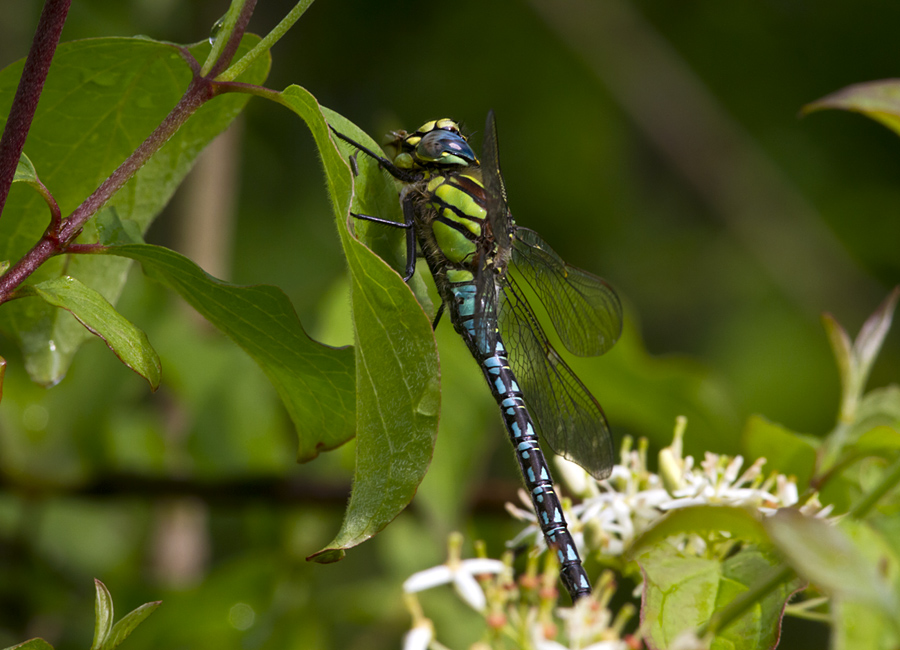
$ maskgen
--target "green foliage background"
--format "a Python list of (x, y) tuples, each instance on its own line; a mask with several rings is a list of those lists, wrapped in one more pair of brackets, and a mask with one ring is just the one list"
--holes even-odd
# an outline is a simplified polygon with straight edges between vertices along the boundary
[[(540, 232), (567, 261), (609, 278), (628, 305), (629, 331), (608, 357), (574, 365), (601, 400), (616, 433), (647, 436), (657, 446), (668, 442), (675, 414), (688, 414), (687, 451), (737, 452), (743, 422), (756, 412), (794, 430), (819, 435), (832, 428), (838, 405), (838, 378), (818, 315), (828, 310), (853, 333), (899, 278), (900, 143), (884, 128), (857, 116), (827, 112), (798, 119), (801, 106), (851, 83), (897, 76), (895, 34), (900, 8), (887, 0), (873, 0), (851, 13), (844, 3), (778, 2), (493, 2), (421, 3), (318, 0), (275, 50), (268, 88), (299, 84), (374, 136), (448, 115), (468, 125), (477, 149), (487, 109), (498, 114), (505, 179), (517, 221)], [(447, 323), (439, 327), (444, 411), (433, 465), (412, 506), (379, 536), (327, 567), (303, 560), (331, 540), (341, 521), (353, 468), (352, 444), (298, 467), (295, 432), (274, 390), (251, 360), (222, 336), (195, 322), (166, 289), (134, 271), (119, 303), (121, 312), (144, 329), (162, 359), (162, 388), (154, 395), (98, 341), (84, 346), (62, 384), (49, 391), (29, 383), (10, 341), (2, 344), (9, 362), (0, 417), (0, 647), (41, 634), (60, 648), (85, 647), (92, 629), (93, 576), (105, 581), (122, 613), (153, 599), (164, 603), (127, 642), (129, 648), (394, 648), (408, 624), (399, 585), (408, 574), (441, 561), (447, 533), (461, 528), (469, 538), (484, 537), (495, 556), (518, 528), (499, 508), (519, 485), (498, 417), (475, 367)], [(308, 332), (332, 344), (350, 343), (344, 266), (312, 137), (295, 114), (254, 98), (239, 124), (235, 213), (190, 235), (187, 191), (182, 191), (149, 233), (147, 241), (171, 246), (236, 282), (276, 284), (288, 294)], [(75, 0), (62, 39), (139, 34), (177, 42), (198, 41), (227, 6), (216, 2)], [(41, 6), (37, 1), (0, 2), (0, 67), (25, 55)], [(469, 642), (463, 612), (438, 592), (425, 601), (457, 624), (441, 628), (446, 644)], [(874, 370), (871, 387), (897, 380), (900, 338), (893, 332)], [(250, 30), (264, 34), (287, 12), (291, 3), (260, 0)], [(787, 626), (782, 647), (821, 647), (813, 632)], [(585, 12), (597, 4), (620, 9), (593, 23)], [(196, 244), (220, 239), (206, 265)], [(578, 21), (591, 25), (596, 38), (582, 41)], [(673, 130), (669, 119), (681, 115), (691, 127)]]

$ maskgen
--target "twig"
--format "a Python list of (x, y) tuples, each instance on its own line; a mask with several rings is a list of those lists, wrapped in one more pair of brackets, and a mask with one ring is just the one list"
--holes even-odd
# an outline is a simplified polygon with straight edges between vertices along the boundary
[(0, 214), (2, 214), (14, 176), (19, 158), (22, 152), (36, 109), (69, 9), (71, 0), (47, 0), (43, 8), (9, 115), (0, 143)]

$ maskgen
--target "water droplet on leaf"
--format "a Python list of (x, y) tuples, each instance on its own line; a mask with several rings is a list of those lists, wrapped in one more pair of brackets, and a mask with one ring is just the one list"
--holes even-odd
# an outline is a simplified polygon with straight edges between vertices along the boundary
[(438, 377), (432, 377), (428, 382), (422, 393), (419, 401), (416, 406), (416, 410), (418, 414), (428, 417), (437, 417), (440, 411), (440, 386)]
[(223, 15), (214, 23), (211, 29), (209, 40), (210, 45), (213, 45), (218, 34), (223, 26), (226, 15)]

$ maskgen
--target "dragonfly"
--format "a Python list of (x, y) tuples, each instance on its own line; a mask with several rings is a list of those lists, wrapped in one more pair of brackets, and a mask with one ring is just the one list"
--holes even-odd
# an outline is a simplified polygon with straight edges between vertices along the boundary
[(516, 225), (510, 211), (500, 166), (496, 121), (492, 110), (487, 118), (482, 154), (480, 161), (455, 121), (448, 119), (430, 120), (414, 132), (392, 132), (390, 142), (398, 152), (391, 161), (333, 129), (337, 136), (374, 160), (401, 183), (400, 200), (404, 220), (399, 222), (372, 215), (350, 213), (356, 218), (406, 230), (406, 281), (415, 274), (418, 252), (425, 258), (442, 302), (433, 321), (435, 328), (446, 308), (452, 324), (479, 365), (498, 405), (547, 545), (557, 553), (561, 579), (573, 601), (591, 594), (591, 586), (553, 485), (551, 472), (540, 447), (538, 432), (556, 454), (576, 463), (599, 481), (609, 476), (615, 459), (611, 432), (600, 404), (551, 344), (523, 290), (526, 284), (542, 303), (564, 347), (576, 356), (597, 356), (611, 349), (622, 331), (622, 306), (613, 288), (601, 278), (565, 263), (535, 231)]

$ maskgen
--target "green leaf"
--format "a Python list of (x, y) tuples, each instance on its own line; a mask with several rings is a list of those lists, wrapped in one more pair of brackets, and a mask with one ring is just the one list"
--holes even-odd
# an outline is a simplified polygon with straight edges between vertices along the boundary
[(24, 182), (28, 184), (34, 184), (38, 183), (38, 178), (36, 170), (33, 164), (26, 154), (22, 153), (17, 164), (16, 170), (14, 174), (13, 182)]
[[(355, 160), (354, 188), (351, 209), (354, 213), (375, 216), (402, 224), (404, 219), (398, 198), (399, 190), (398, 182), (379, 166), (377, 161), (341, 139), (334, 138), (334, 142), (344, 158)], [(400, 274), (405, 273), (406, 257), (405, 242), (406, 232), (403, 228), (392, 227), (367, 221), (350, 218), (348, 222), (348, 230)], [(331, 126), (377, 154), (383, 155), (383, 151), (371, 137), (341, 115), (325, 107), (321, 107), (323, 115)], [(415, 274), (411, 281), (421, 281), (420, 274)]]
[(835, 650), (895, 650), (900, 644), (900, 635), (881, 611), (864, 603), (836, 598), (831, 600), (831, 619), (832, 623), (829, 647)]
[(823, 98), (806, 105), (803, 110), (804, 114), (827, 109), (837, 109), (858, 112), (885, 125), (896, 133), (900, 134), (900, 80), (894, 79), (885, 80), (855, 84), (844, 88)]
[(296, 427), (300, 440), (298, 456), (301, 463), (315, 458), (319, 452), (335, 448), (354, 436), (354, 401), (353, 350), (332, 348), (311, 340), (303, 329), (289, 300), (280, 289), (270, 286), (237, 286), (213, 278), (184, 256), (162, 247), (143, 244), (127, 244), (109, 247), (105, 252), (139, 261), (146, 272), (177, 292), (202, 315), (245, 350), (265, 372), (283, 401)]
[(134, 630), (143, 621), (160, 606), (161, 601), (153, 601), (155, 602), (145, 603), (129, 613), (113, 626), (106, 641), (103, 646), (102, 650), (113, 650), (125, 640)]
[(4, 649), (5, 650), (53, 650), (52, 646), (44, 640), (40, 638), (35, 638), (24, 642)]
[(856, 418), (851, 430), (850, 440), (854, 440), (877, 426), (889, 426), (895, 428), (900, 428), (900, 388), (896, 385), (891, 385), (869, 391), (861, 400), (857, 409)]
[(765, 530), (756, 517), (748, 509), (725, 506), (707, 506), (703, 505), (681, 508), (673, 510), (635, 540), (632, 548), (635, 553), (645, 548), (659, 544), (668, 537), (677, 535), (727, 532), (732, 539), (758, 544), (769, 543)]
[[(820, 459), (820, 468), (829, 469), (836, 465), (842, 466), (863, 457), (879, 456), (891, 459), (895, 453), (889, 430), (900, 432), (900, 386), (890, 385), (867, 392), (857, 403), (853, 423), (840, 422), (824, 443), (824, 447), (827, 451)], [(869, 475), (864, 465), (856, 465), (842, 471), (823, 486), (821, 491), (824, 502), (833, 503), (839, 511), (850, 507), (852, 494)]]
[[(355, 162), (358, 174), (354, 176), (354, 189), (351, 211), (357, 214), (373, 215), (399, 223), (404, 221), (398, 197), (399, 191), (397, 183), (373, 158), (360, 152), (343, 140), (333, 139), (345, 158), (352, 158)], [(362, 242), (401, 275), (405, 273), (406, 259), (405, 230), (368, 221), (351, 218), (347, 221), (349, 230)], [(320, 107), (329, 125), (377, 154), (384, 153), (370, 136), (344, 117), (325, 107)], [(425, 312), (433, 312), (433, 305), (421, 273), (417, 273), (407, 282)]]
[(14, 175), (13, 182), (22, 182), (36, 190), (52, 211), (56, 206), (55, 199), (38, 177), (37, 172), (32, 162), (25, 153), (21, 153)]
[[(760, 576), (778, 564), (777, 559), (755, 548), (744, 549), (723, 561), (680, 556), (672, 546), (660, 544), (644, 552), (637, 558), (644, 575), (643, 600), (641, 612), (642, 628), (649, 638), (650, 647), (667, 648), (681, 634), (694, 629), (709, 620), (713, 613), (750, 588)], [(744, 649), (775, 648), (780, 634), (780, 624), (785, 605), (796, 585), (783, 585), (764, 597), (713, 639), (710, 647), (716, 649)]]
[(89, 331), (103, 340), (122, 362), (147, 380), (154, 391), (158, 388), (160, 380), (160, 362), (145, 333), (119, 314), (103, 296), (74, 278), (66, 275), (34, 285), (26, 285), (28, 292), (40, 297), (48, 304), (67, 310)]
[(790, 430), (778, 424), (771, 422), (760, 416), (750, 416), (742, 434), (742, 446), (749, 458), (765, 457), (767, 461), (766, 468), (776, 470), (781, 473), (795, 476), (801, 490), (807, 486), (815, 470), (816, 456), (819, 445), (815, 439)]
[(859, 437), (854, 446), (855, 450), (868, 455), (877, 455), (889, 459), (896, 458), (898, 452), (900, 452), (900, 431), (889, 426), (882, 425), (874, 427)]
[[(142, 38), (103, 38), (64, 43), (58, 47), (28, 138), (26, 152), (65, 215), (71, 213), (147, 137), (177, 103), (191, 80), (191, 71), (175, 45)], [(204, 146), (229, 125), (248, 101), (246, 94), (228, 93), (205, 104), (107, 204), (142, 233), (166, 204)], [(0, 329), (19, 342), (31, 379), (47, 386), (62, 379), (76, 350), (90, 335), (71, 316), (38, 301), (16, 301), (5, 304), (0, 312)], [(14, 183), (0, 223), (0, 259), (17, 260), (38, 241), (48, 224), (47, 207), (39, 195)], [(102, 256), (61, 256), (49, 261), (30, 278), (35, 284), (65, 274), (76, 278), (114, 304), (123, 286), (129, 261)], [(0, 71), (0, 116), (7, 116), (22, 70), (23, 60)], [(238, 80), (261, 84), (268, 72), (269, 57), (261, 58)], [(97, 225), (91, 220), (77, 241), (90, 244), (98, 240)], [(260, 39), (246, 35), (238, 54), (246, 51)], [(190, 48), (201, 60), (209, 49), (208, 42)]]
[[(900, 627), (897, 616), (884, 608), (874, 607), (866, 600), (855, 599), (845, 594), (835, 594), (832, 600), (831, 615), (833, 627), (832, 647), (841, 650), (896, 648), (900, 639)], [(867, 522), (846, 519), (840, 523), (841, 530), (870, 564), (887, 583), (893, 585), (895, 597), (900, 573), (900, 563), (893, 547), (894, 542), (870, 527)]]
[[(877, 609), (887, 616), (900, 618), (900, 602), (883, 575), (881, 567), (888, 561), (893, 568), (892, 572), (896, 574), (897, 560), (886, 546), (879, 548), (876, 557), (872, 557), (872, 538), (859, 530), (860, 523), (846, 520), (840, 528), (816, 518), (803, 516), (795, 510), (783, 509), (763, 522), (771, 539), (797, 572), (827, 593), (849, 601), (857, 602)], [(848, 535), (849, 530), (857, 540)]]
[(95, 579), (95, 588), (96, 592), (95, 607), (95, 628), (94, 637), (91, 650), (101, 650), (110, 634), (113, 626), (114, 616), (114, 610), (112, 598), (110, 593), (104, 584), (99, 580)]
[(900, 287), (896, 287), (863, 325), (855, 341), (851, 344), (848, 334), (830, 314), (824, 314), (822, 319), (834, 352), (839, 369), (842, 389), (842, 401), (839, 420), (843, 423), (853, 423), (857, 415), (857, 408), (872, 368), (891, 325), (894, 310), (900, 295)]
[(135, 609), (114, 625), (114, 609), (111, 594), (102, 582), (95, 579), (96, 598), (95, 603), (95, 632), (91, 650), (114, 650), (144, 620), (160, 605), (161, 601), (147, 603)]
[(98, 243), (107, 246), (118, 244), (144, 243), (142, 233), (138, 225), (132, 220), (122, 220), (115, 208), (101, 210), (93, 219), (98, 232)]
[[(341, 559), (344, 549), (354, 546), (374, 535), (392, 520), (411, 500), (428, 467), (433, 451), (440, 408), (437, 350), (430, 321), (400, 276), (349, 232), (348, 223), (354, 180), (349, 167), (332, 140), (323, 112), (310, 94), (299, 86), (291, 86), (282, 93), (281, 101), (305, 120), (316, 141), (323, 164), (340, 237), (350, 267), (352, 307), (355, 331), (357, 406), (357, 455), (353, 490), (341, 529), (334, 540), (314, 557), (319, 562)], [(387, 182), (379, 171), (377, 177), (367, 177), (367, 182)]]

